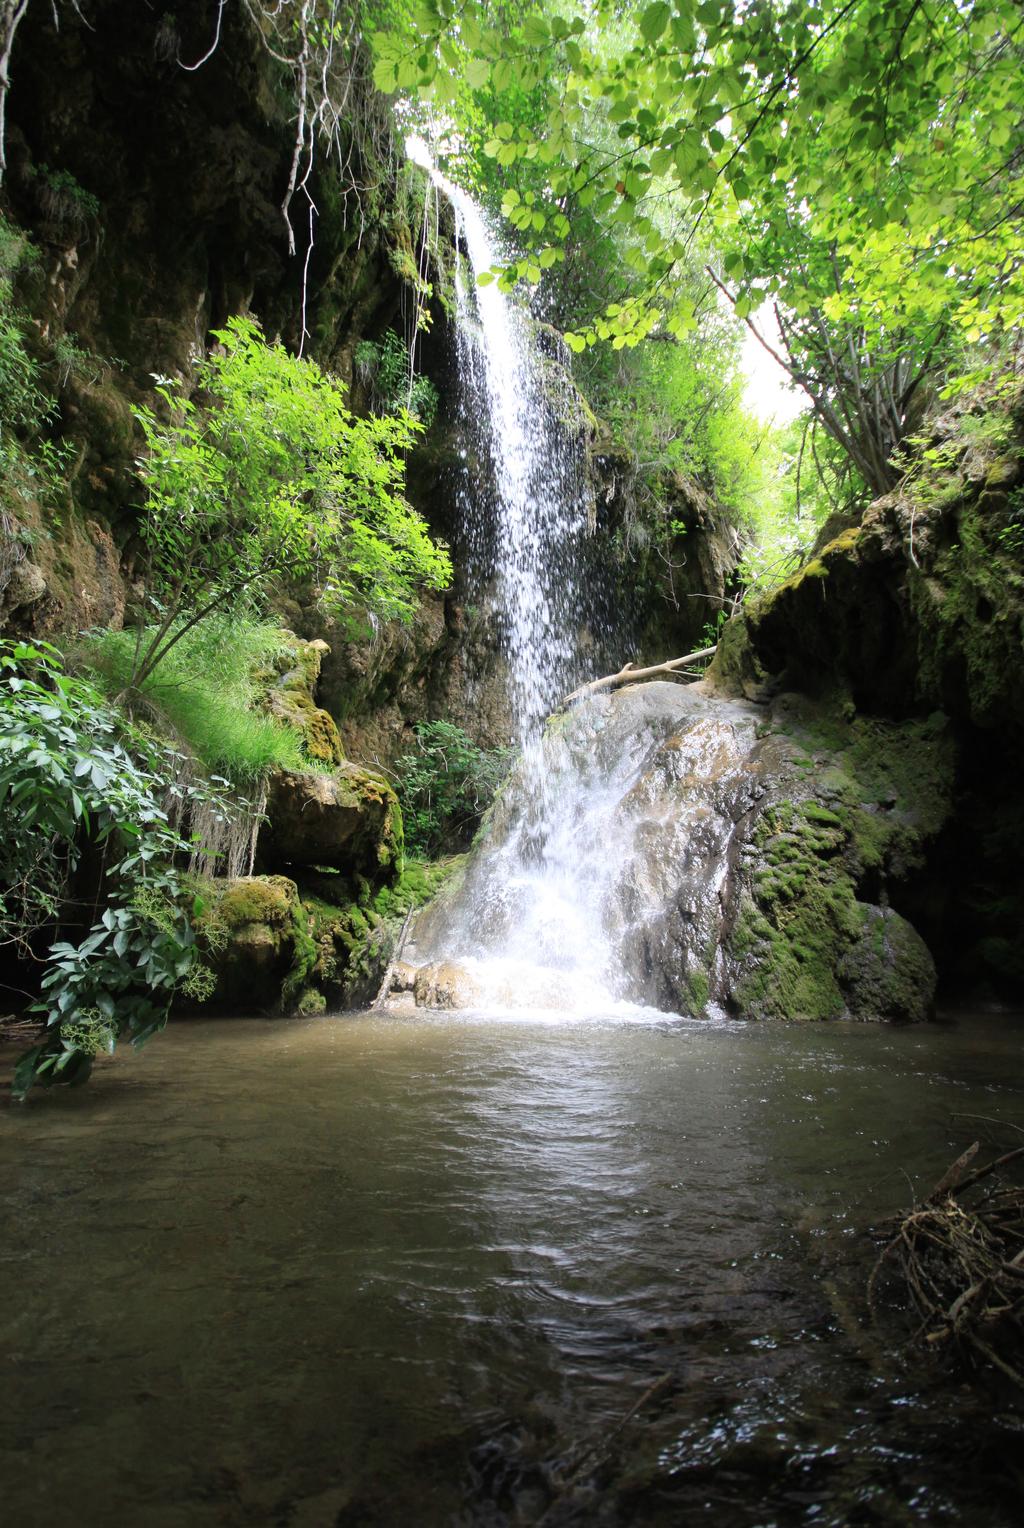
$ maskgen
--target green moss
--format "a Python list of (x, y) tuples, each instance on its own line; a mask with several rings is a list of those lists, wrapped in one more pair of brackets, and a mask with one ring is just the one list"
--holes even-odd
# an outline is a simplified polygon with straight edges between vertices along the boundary
[(754, 877), (753, 894), (741, 897), (738, 915), (731, 936), (731, 952), (743, 971), (733, 995), (742, 1010), (767, 1016), (814, 1020), (835, 1017), (846, 1011), (847, 1004), (837, 976), (838, 957), (861, 931), (854, 879), (842, 854), (851, 837), (842, 813), (808, 800), (799, 802), (783, 801), (763, 814), (752, 837), (763, 869)]
[(327, 1007), (327, 1000), (323, 993), (315, 987), (310, 987), (303, 991), (298, 998), (295, 1005), (295, 1012), (302, 1016), (315, 1016), (323, 1014)]
[(701, 1014), (708, 1004), (710, 997), (710, 982), (707, 973), (702, 970), (692, 970), (687, 974), (686, 985), (693, 1014)]
[(297, 903), (297, 889), (294, 882), (283, 876), (274, 875), (241, 879), (225, 884), (226, 888), (217, 900), (217, 916), (229, 932), (234, 932), (246, 925), (259, 924), (280, 932), (290, 928)]
[(715, 654), (708, 669), (708, 677), (728, 691), (753, 698), (758, 696), (769, 677), (758, 656), (751, 638), (750, 619), (746, 613), (740, 612), (726, 623), (719, 635)]
[(300, 1003), (306, 997), (320, 957), (320, 950), (311, 932), (311, 922), (308, 911), (299, 903), (294, 907), (291, 931), (293, 955), (291, 966), (282, 984), (281, 995), (281, 1006), (283, 1012), (310, 1011), (301, 1009)]
[(344, 753), (337, 727), (329, 713), (317, 707), (309, 694), (302, 690), (274, 691), (270, 700), (270, 709), (275, 718), (293, 728), (301, 736), (304, 750), (311, 761), (328, 766), (344, 762)]
[(815, 823), (831, 827), (838, 827), (842, 826), (841, 820), (835, 812), (820, 806), (815, 801), (809, 801), (803, 805), (803, 813), (806, 820), (811, 823)]
[[(466, 855), (433, 862), (406, 860), (401, 876), (391, 885), (375, 889), (363, 878), (357, 899), (332, 901), (329, 894), (332, 877), (317, 876), (317, 891), (302, 890), (302, 927), (297, 936), (295, 962), (285, 984), (291, 1002), (309, 985), (335, 992), (343, 1003), (365, 1000), (378, 983), (407, 911), (425, 904), (464, 867)], [(344, 890), (344, 879), (338, 878), (339, 892)]]
[(852, 717), (841, 704), (821, 710), (793, 702), (787, 704), (781, 721), (799, 759), (813, 753), (818, 761), (814, 796), (779, 802), (760, 816), (752, 837), (756, 867), (730, 936), (730, 952), (743, 972), (733, 996), (742, 1010), (778, 1017), (818, 1019), (854, 1012), (868, 1016), (921, 1017), (928, 1004), (929, 958), (913, 929), (886, 912), (886, 949), (870, 951), (863, 932), (869, 919), (877, 943), (882, 913), (858, 900), (858, 892), (866, 877), (897, 880), (922, 863), (925, 847), (943, 825), (950, 811), (954, 760), (944, 717), (899, 723)]
[(393, 885), (381, 888), (363, 898), (363, 904), (376, 918), (403, 917), (409, 909), (425, 905), (442, 887), (463, 870), (467, 859), (465, 854), (434, 861), (406, 860), (401, 876)]
[(840, 967), (840, 976), (846, 986), (855, 990), (858, 1015), (867, 1018), (891, 1018), (915, 1021), (926, 1018), (930, 1012), (935, 990), (935, 969), (930, 953), (912, 926), (888, 908), (866, 906), (859, 909), (861, 927), (859, 936), (845, 952)]
[(980, 726), (999, 725), (1006, 715), (1020, 714), (1024, 698), (1022, 675), (1024, 651), (1024, 544), (1012, 533), (1017, 523), (1007, 503), (1000, 505), (991, 494), (959, 503), (956, 518), (956, 541), (940, 550), (927, 579), (919, 573), (909, 579), (910, 597), (924, 638), (920, 644), (920, 682), (923, 692), (937, 699), (955, 686), (964, 689), (970, 719)]
[(382, 867), (394, 866), (401, 877), (404, 866), (404, 829), (401, 808), (397, 797), (393, 797), (388, 804), (386, 826), (378, 845), (378, 860)]

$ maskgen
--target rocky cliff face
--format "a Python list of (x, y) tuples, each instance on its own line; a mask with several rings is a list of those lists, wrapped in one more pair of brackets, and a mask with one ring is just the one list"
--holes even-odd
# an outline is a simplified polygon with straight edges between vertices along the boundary
[(863, 730), (893, 725), (917, 730), (921, 746), (916, 767), (934, 778), (939, 737), (952, 752), (951, 799), (955, 805), (916, 871), (910, 866), (903, 902), (932, 949), (949, 988), (979, 995), (1019, 996), (1024, 984), (1024, 909), (1019, 868), (1024, 836), (1019, 770), (1024, 724), (1024, 413), (1020, 397), (953, 411), (937, 420), (901, 488), (871, 506), (860, 522), (830, 536), (796, 576), (727, 627), (711, 673), (724, 690), (764, 699), (784, 688), (797, 688), (815, 701), (822, 715), (845, 709)]
[[(152, 401), (154, 375), (189, 380), (211, 330), (237, 312), (255, 312), (267, 332), (297, 349), (306, 326), (305, 350), (351, 383), (354, 347), (396, 321), (415, 268), (411, 229), (422, 217), (424, 186), (417, 170), (393, 167), (385, 135), (355, 141), (347, 193), (326, 156), (309, 181), (316, 215), (300, 197), (291, 209), (297, 251), (291, 255), (282, 207), (294, 150), (294, 100), (287, 73), (271, 56), (241, 7), (202, 3), (187, 7), (101, 0), (85, 16), (72, 7), (31, 6), (19, 30), (11, 68), (4, 195), (10, 217), (30, 232), (36, 254), (20, 278), (19, 298), (34, 320), (32, 341), (57, 402), (53, 437), (71, 461), (65, 502), (61, 506), (18, 505), (19, 516), (33, 535), (40, 578), (22, 579), (7, 600), (8, 624), (50, 633), (121, 621), (135, 594), (137, 484), (133, 463), (140, 444), (129, 412), (133, 402)], [(197, 70), (181, 67), (206, 55), (219, 28), (219, 44)]]
[(658, 517), (675, 527), (667, 542), (653, 544), (638, 500), (651, 489), (638, 482), (636, 461), (632, 453), (597, 438), (590, 449), (595, 505), (595, 550), (607, 607), (616, 610), (620, 624), (627, 628), (638, 667), (690, 652), (705, 645), (704, 630), (730, 602), (742, 549), (740, 533), (711, 495), (699, 484), (678, 473), (664, 473), (657, 489), (662, 504)]
[[(545, 740), (547, 838), (538, 868), (522, 850), (535, 829), (536, 798), (529, 774), (512, 775), (463, 878), (418, 920), (415, 958), (428, 960), (416, 985), (416, 1002), (445, 1006), (542, 1001), (565, 1007), (601, 1001), (591, 991), (595, 979), (615, 996), (673, 1012), (810, 1020), (837, 1018), (920, 1020), (930, 1013), (937, 981), (932, 956), (901, 908), (908, 879), (921, 865), (951, 811), (952, 743), (942, 722), (868, 722), (786, 694), (767, 704), (722, 697), (711, 685), (661, 682), (594, 696), (552, 723)], [(567, 904), (559, 896), (563, 879), (576, 876)]]
[[(294, 86), (240, 8), (205, 0), (183, 9), (166, 1), (97, 0), (85, 17), (72, 7), (31, 6), (17, 34), (8, 104), (6, 210), (31, 236), (38, 256), (21, 278), (20, 299), (35, 321), (32, 342), (57, 400), (53, 437), (71, 463), (61, 504), (26, 501), (16, 505), (14, 533), (33, 543), (4, 593), (0, 619), (11, 630), (50, 636), (125, 622), (139, 596), (135, 459), (140, 443), (129, 408), (153, 397), (154, 375), (189, 380), (211, 330), (239, 311), (256, 313), (268, 333), (297, 348), (306, 325), (305, 349), (351, 384), (356, 408), (368, 402), (352, 358), (360, 341), (404, 325), (404, 314), (425, 295), (417, 247), (427, 185), (416, 167), (393, 168), (382, 122), (347, 129), (352, 162), (346, 193), (326, 156), (312, 175), (313, 222), (301, 197), (291, 209), (297, 252), (290, 256), (282, 209), (294, 148)], [(457, 580), (445, 596), (428, 598), (412, 627), (388, 627), (356, 642), (326, 626), (301, 589), (281, 593), (282, 623), (330, 645), (320, 696), (339, 724), (349, 754), (388, 764), (401, 752), (416, 721), (442, 715), (467, 727), (485, 746), (507, 741), (510, 728), (498, 625), (488, 590), (468, 587), (455, 509), (462, 467), (453, 437), (454, 352), (440, 271), (433, 270), (432, 324), (420, 341), (420, 361), (442, 395), (437, 424), (409, 461), (409, 497), (454, 550)], [(686, 645), (713, 608), (687, 596), (722, 592), (731, 569), (730, 532), (716, 521), (714, 507), (686, 484), (678, 484), (679, 520), (689, 528), (665, 566), (638, 583), (635, 563), (618, 556), (632, 512), (627, 464), (595, 442), (591, 451), (595, 512), (589, 574), (596, 594), (593, 629), (582, 634), (597, 673), (608, 658), (601, 637), (610, 628), (660, 656)]]

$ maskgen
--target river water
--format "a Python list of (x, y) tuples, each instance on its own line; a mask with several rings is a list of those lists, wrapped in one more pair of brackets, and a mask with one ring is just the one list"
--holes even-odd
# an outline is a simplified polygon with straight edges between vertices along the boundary
[(929, 1028), (712, 1024), (653, 1016), (588, 1022), (574, 1016), (366, 1015), (299, 1021), (180, 1021), (142, 1053), (101, 1064), (87, 1090), (39, 1095), (0, 1114), (3, 1197), (0, 1424), (4, 1520), (21, 1528), (187, 1528), (559, 1524), (1003, 1524), (1017, 1521), (1021, 1426), (983, 1393), (904, 1369), (889, 1335), (857, 1327), (872, 1252), (860, 1230), (929, 1188), (965, 1142), (994, 1128), (964, 1115), (1020, 1122), (1024, 1077), (1018, 1020), (966, 1016)]

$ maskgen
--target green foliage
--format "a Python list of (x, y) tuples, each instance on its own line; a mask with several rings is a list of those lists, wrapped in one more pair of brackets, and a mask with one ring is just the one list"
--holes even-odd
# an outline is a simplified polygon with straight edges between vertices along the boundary
[(402, 808), (406, 844), (414, 855), (435, 856), (466, 845), (511, 765), (513, 752), (510, 748), (482, 749), (461, 729), (450, 722), (421, 722), (415, 727), (416, 747), (396, 761), (396, 788)]
[(97, 197), (82, 186), (70, 171), (63, 169), (53, 170), (45, 164), (30, 167), (29, 173), (39, 205), (45, 216), (54, 222), (73, 230), (82, 228), (99, 215), (100, 206)]
[(99, 858), (103, 868), (93, 925), (78, 943), (56, 939), (46, 957), (38, 1011), (46, 1016), (47, 1034), (17, 1065), (13, 1090), (22, 1098), (33, 1084), (76, 1083), (86, 1080), (95, 1054), (126, 1035), (137, 1046), (164, 1025), (172, 994), (194, 965), (194, 940), (172, 859), (183, 846), (159, 803), (166, 786), (157, 757), (133, 736), (129, 753), (122, 721), (92, 686), (65, 673), (54, 649), (18, 644), (0, 649), (0, 801), (6, 828), (0, 844), (0, 940), (30, 954), (40, 938), (63, 922), (65, 897), (77, 874)]
[(590, 353), (580, 367), (580, 381), (595, 412), (609, 425), (617, 442), (631, 450), (655, 524), (666, 534), (674, 532), (664, 515), (666, 478), (675, 472), (701, 483), (739, 522), (750, 521), (752, 509), (768, 492), (765, 469), (771, 463), (770, 432), (747, 412), (742, 402), (743, 378), (739, 371), (736, 338), (722, 323), (707, 322), (701, 333), (682, 342), (670, 339), (616, 354), (606, 347)]
[(264, 599), (276, 581), (314, 578), (324, 607), (351, 619), (357, 611), (406, 620), (415, 608), (417, 587), (442, 588), (451, 576), (446, 550), (430, 542), (424, 522), (402, 496), (403, 465), (399, 453), (411, 445), (418, 427), (409, 415), (356, 419), (345, 406), (343, 387), (311, 362), (290, 356), (280, 344), (267, 345), (254, 321), (237, 317), (215, 335), (220, 347), (201, 363), (196, 380), (205, 406), (181, 396), (174, 384), (162, 381), (157, 389), (173, 422), (167, 423), (146, 407), (134, 411), (146, 437), (147, 454), (141, 464), (148, 495), (141, 530), (149, 553), (149, 586), (160, 604), (159, 619), (140, 650), (131, 685), (141, 686), (164, 654), (209, 613)]
[[(41, 383), (38, 364), (24, 343), (28, 318), (14, 300), (13, 281), (18, 271), (32, 262), (33, 254), (27, 240), (0, 216), (0, 495), (9, 500), (49, 495), (56, 486), (63, 466), (63, 453), (41, 434), (54, 415), (55, 404)], [(0, 533), (10, 532), (6, 511), (0, 511)], [(5, 559), (0, 547), (0, 569)]]
[[(159, 731), (184, 745), (208, 773), (226, 777), (234, 786), (249, 787), (259, 782), (274, 768), (309, 769), (297, 731), (258, 709), (258, 667), (281, 649), (281, 637), (276, 627), (239, 614), (230, 617), (212, 614), (183, 633), (180, 641), (168, 649), (137, 688), (132, 701), (135, 712), (146, 710)], [(150, 632), (98, 631), (89, 634), (78, 655), (111, 699), (123, 694), (132, 680), (139, 646), (153, 640)]]
[(25, 244), (6, 223), (0, 223), (0, 419), (1, 443), (8, 430), (29, 427), (47, 416), (53, 405), (39, 387), (36, 365), (26, 350), (21, 326), (25, 317), (13, 303), (12, 276), (24, 258)]
[(53, 341), (53, 358), (59, 386), (64, 388), (73, 376), (86, 384), (97, 382), (102, 372), (104, 363), (99, 357), (82, 346), (73, 333), (63, 333)]
[(394, 330), (387, 330), (379, 342), (364, 340), (355, 348), (354, 361), (361, 378), (370, 387), (372, 406), (376, 412), (398, 413), (405, 410), (426, 429), (433, 423), (438, 407), (438, 393), (429, 377), (414, 374), (408, 345)]
[[(400, 13), (374, 40), (377, 85), (431, 99), (477, 136), (486, 120), (483, 150), (505, 183), (502, 204), (526, 250), (501, 279), (535, 283), (564, 257), (580, 216), (620, 235), (635, 285), (565, 337), (574, 351), (607, 338), (616, 348), (633, 348), (655, 330), (683, 335), (695, 320), (692, 295), (678, 278), (704, 239), (709, 276), (742, 319), (754, 315), (767, 297), (779, 310), (784, 363), (807, 393), (818, 418), (876, 492), (894, 483), (890, 457), (910, 424), (913, 401), (925, 378), (962, 363), (964, 348), (987, 344), (1024, 320), (1024, 267), (1020, 259), (1023, 160), (1017, 150), (1024, 15), (1016, 1), (806, 0), (691, 5), (688, 0), (629, 5), (603, 0), (583, 15), (554, 15), (538, 0), (513, 15), (492, 0), (461, 5), (456, 31), (449, 0)], [(525, 121), (498, 114), (509, 97), (530, 101)]]
[(767, 477), (762, 494), (753, 503), (751, 516), (752, 538), (744, 549), (739, 569), (739, 581), (746, 595), (767, 593), (795, 573), (829, 516), (839, 516), (839, 524), (855, 521), (867, 495), (862, 478), (839, 445), (827, 435), (813, 415), (807, 414), (772, 434), (766, 443), (764, 463)]

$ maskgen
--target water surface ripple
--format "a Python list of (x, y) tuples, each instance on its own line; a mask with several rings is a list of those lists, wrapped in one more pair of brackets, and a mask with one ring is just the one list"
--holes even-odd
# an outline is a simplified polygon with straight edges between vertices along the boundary
[(15, 1525), (193, 1528), (264, 1523), (299, 1528), (352, 1525), (681, 1524), (1013, 1523), (1018, 1424), (983, 1398), (903, 1372), (884, 1341), (853, 1328), (869, 1256), (855, 1230), (909, 1200), (908, 1176), (922, 1193), (979, 1128), (965, 1113), (1019, 1121), (1024, 1073), (1014, 1021), (973, 1018), (926, 1029), (712, 1025), (654, 1017), (647, 1023), (441, 1015), (179, 1023), (142, 1055), (104, 1064), (86, 1091), (45, 1096), (0, 1116), (4, 1209), (0, 1441), (5, 1519)]

